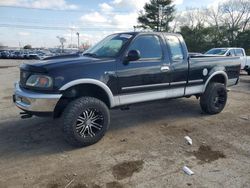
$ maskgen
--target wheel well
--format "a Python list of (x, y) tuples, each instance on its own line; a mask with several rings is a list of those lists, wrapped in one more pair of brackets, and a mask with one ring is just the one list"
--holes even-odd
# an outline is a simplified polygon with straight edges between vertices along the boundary
[(98, 99), (102, 101), (110, 108), (110, 102), (108, 94), (105, 91), (105, 90), (100, 87), (93, 84), (78, 84), (80, 85), (73, 86), (63, 91), (62, 96), (58, 103), (57, 103), (56, 107), (54, 111), (54, 118), (55, 118), (59, 117), (65, 108), (71, 101), (84, 96), (93, 97)]
[(227, 76), (222, 73), (218, 73), (220, 74), (215, 74), (214, 77), (213, 75), (211, 79), (208, 79), (204, 87), (203, 86), (203, 91), (204, 93), (206, 89), (208, 85), (208, 84), (214, 82), (224, 84), (226, 87), (227, 85)]
[(209, 83), (210, 82), (214, 82), (221, 83), (226, 85), (226, 80), (225, 76), (221, 74), (218, 74), (214, 76), (210, 79)]

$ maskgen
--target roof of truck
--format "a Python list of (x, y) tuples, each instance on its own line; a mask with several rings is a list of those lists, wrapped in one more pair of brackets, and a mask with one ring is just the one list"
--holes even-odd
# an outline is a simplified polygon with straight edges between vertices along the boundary
[(145, 31), (137, 31), (133, 32), (119, 32), (114, 34), (128, 34), (132, 35), (143, 34), (157, 34), (161, 33), (173, 35), (181, 36), (181, 34), (177, 33), (163, 32), (155, 32), (149, 31), (151, 32)]

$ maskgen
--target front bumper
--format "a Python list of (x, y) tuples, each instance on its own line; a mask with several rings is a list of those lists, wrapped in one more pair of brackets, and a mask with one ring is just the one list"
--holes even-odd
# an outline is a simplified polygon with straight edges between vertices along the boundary
[(53, 112), (57, 103), (61, 97), (63, 95), (59, 94), (43, 94), (30, 91), (20, 88), (19, 83), (15, 83), (15, 89), (13, 97), (13, 102), (14, 102), (16, 106), (25, 111), (30, 112), (38, 113), (43, 112)]

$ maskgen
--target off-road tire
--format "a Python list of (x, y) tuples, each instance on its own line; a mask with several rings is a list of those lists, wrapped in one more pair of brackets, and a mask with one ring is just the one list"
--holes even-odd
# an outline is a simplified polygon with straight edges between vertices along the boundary
[(226, 104), (227, 100), (227, 90), (224, 84), (219, 83), (215, 83), (211, 82), (213, 83), (209, 83), (206, 89), (202, 96), (201, 94), (200, 100), (200, 104), (202, 111), (208, 114), (212, 114), (211, 115), (220, 113), (224, 108)]
[[(88, 146), (94, 144), (100, 140), (103, 137), (107, 130), (109, 126), (110, 121), (110, 117), (109, 110), (106, 104), (98, 99), (90, 97), (81, 97), (69, 103), (69, 104), (64, 111), (62, 115), (63, 127), (63, 128), (65, 139), (68, 143), (72, 145), (77, 147), (81, 147)], [(98, 120), (102, 126), (100, 130), (96, 128), (91, 128), (91, 132), (87, 132), (90, 131), (90, 130), (85, 128), (89, 126), (87, 126), (87, 123), (84, 123), (83, 128), (86, 132), (88, 136), (85, 135), (85, 131), (82, 136), (79, 132), (80, 132), (79, 128), (82, 123), (81, 121), (86, 122), (88, 121), (83, 120), (86, 114), (86, 116), (92, 116), (89, 114), (93, 108), (93, 113), (97, 112), (99, 113), (95, 116), (101, 117)], [(94, 130), (98, 131), (96, 132), (92, 131)], [(99, 125), (98, 128), (100, 128)]]

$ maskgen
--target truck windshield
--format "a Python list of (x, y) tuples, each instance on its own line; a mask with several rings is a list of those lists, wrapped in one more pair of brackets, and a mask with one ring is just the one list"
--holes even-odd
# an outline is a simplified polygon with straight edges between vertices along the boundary
[(127, 43), (132, 36), (133, 35), (127, 34), (115, 34), (107, 37), (95, 45), (91, 48), (86, 51), (83, 55), (88, 56), (99, 58), (112, 58), (117, 56), (124, 45), (125, 44)]
[(227, 49), (212, 49), (208, 51), (204, 54), (217, 55), (224, 55), (227, 51)]

